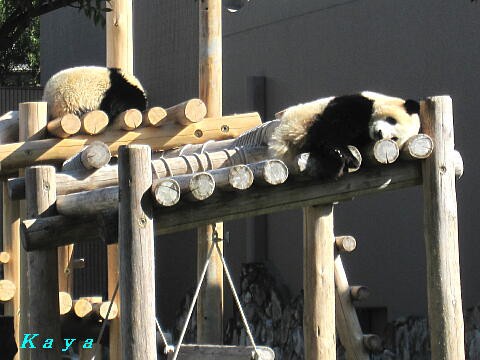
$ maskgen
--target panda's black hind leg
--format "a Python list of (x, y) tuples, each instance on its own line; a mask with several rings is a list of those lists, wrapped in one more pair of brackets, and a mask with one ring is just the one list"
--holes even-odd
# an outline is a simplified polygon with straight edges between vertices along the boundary
[(307, 173), (311, 176), (321, 180), (330, 180), (337, 179), (343, 175), (345, 171), (348, 171), (349, 164), (354, 164), (356, 160), (351, 154), (347, 147), (344, 151), (342, 148), (330, 147), (323, 147), (314, 152), (311, 153), (307, 165)]

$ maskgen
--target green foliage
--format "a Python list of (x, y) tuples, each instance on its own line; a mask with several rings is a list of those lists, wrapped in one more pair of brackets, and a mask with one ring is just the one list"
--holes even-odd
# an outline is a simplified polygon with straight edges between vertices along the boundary
[(107, 6), (111, 0), (0, 0), (0, 86), (34, 86), (39, 84), (39, 38), (40, 34), (39, 17), (42, 15), (64, 7), (73, 7), (79, 9), (97, 25), (105, 26), (105, 13), (111, 10)]
[[(38, 18), (34, 18), (26, 29), (14, 43), (12, 46), (0, 52), (0, 86), (34, 86), (39, 84), (39, 77), (40, 71), (39, 60), (39, 52), (40, 48), (39, 39), (40, 26)], [(26, 2), (25, 0), (0, 0), (0, 22), (3, 23), (6, 19), (14, 10), (16, 4), (18, 9), (23, 7)]]

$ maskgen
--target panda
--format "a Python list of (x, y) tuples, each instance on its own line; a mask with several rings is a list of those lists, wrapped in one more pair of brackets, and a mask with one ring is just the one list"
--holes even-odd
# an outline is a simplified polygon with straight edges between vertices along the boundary
[(392, 139), (401, 147), (410, 137), (418, 133), (420, 129), (420, 123), (419, 114), (420, 106), (418, 102), (413, 100), (405, 100), (369, 91), (365, 91), (357, 94), (324, 98), (290, 107), (283, 112), (278, 125), (273, 132), (269, 142), (269, 149), (273, 157), (282, 159), (288, 164), (292, 164), (296, 155), (303, 153), (309, 153), (306, 169), (308, 175), (321, 179), (337, 179), (350, 168), (355, 168), (359, 166), (358, 160), (349, 151), (348, 144), (361, 148), (374, 140), (387, 139)]
[(48, 104), (48, 112), (51, 119), (57, 118), (69, 113), (81, 116), (87, 112), (95, 110), (103, 110), (108, 116), (111, 121), (123, 111), (133, 108), (143, 111), (147, 105), (147, 99), (145, 91), (137, 78), (118, 69), (95, 66), (81, 66), (62, 70), (51, 77), (46, 84), (44, 89), (43, 98)]

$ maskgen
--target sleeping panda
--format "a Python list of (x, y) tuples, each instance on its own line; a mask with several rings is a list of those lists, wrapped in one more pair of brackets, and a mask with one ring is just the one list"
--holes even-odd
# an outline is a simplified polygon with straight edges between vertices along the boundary
[(108, 116), (111, 121), (123, 111), (134, 108), (142, 111), (146, 109), (147, 101), (145, 91), (137, 78), (118, 69), (93, 66), (83, 66), (62, 70), (51, 77), (44, 88), (43, 101), (47, 101), (49, 117), (53, 119), (71, 113), (80, 116), (87, 112), (94, 110), (103, 110)]
[(284, 160), (287, 164), (291, 164), (297, 154), (310, 153), (306, 170), (309, 175), (324, 179), (334, 179), (339, 177), (350, 168), (358, 167), (358, 160), (353, 157), (347, 146), (351, 145), (361, 148), (374, 140), (387, 139), (392, 139), (401, 147), (405, 141), (419, 132), (420, 126), (419, 112), (420, 108), (419, 103), (413, 100), (406, 100), (366, 91), (358, 94), (324, 98), (290, 107), (282, 113), (279, 124), (274, 131), (269, 142), (269, 148), (273, 156)]

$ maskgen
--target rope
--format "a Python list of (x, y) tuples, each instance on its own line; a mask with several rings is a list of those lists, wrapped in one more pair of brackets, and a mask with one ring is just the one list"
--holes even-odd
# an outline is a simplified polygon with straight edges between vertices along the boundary
[(195, 293), (190, 306), (187, 317), (184, 324), (177, 346), (175, 347), (175, 351), (172, 360), (176, 360), (186, 332), (187, 327), (189, 322), (200, 291), (202, 283), (203, 283), (208, 267), (213, 251), (215, 245), (213, 242), (208, 253), (207, 258), (198, 283), (196, 288)]
[(175, 349), (174, 348), (173, 346), (168, 344), (167, 340), (157, 318), (155, 318), (156, 324), (157, 329), (160, 334), (161, 337), (164, 345), (164, 353), (167, 354), (170, 352), (171, 352)]

